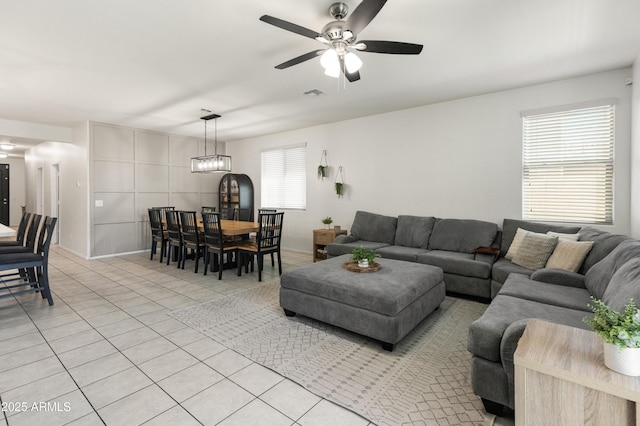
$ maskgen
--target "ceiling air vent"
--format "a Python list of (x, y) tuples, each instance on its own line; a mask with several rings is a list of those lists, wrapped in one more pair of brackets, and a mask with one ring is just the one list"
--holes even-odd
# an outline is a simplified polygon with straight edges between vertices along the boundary
[(304, 95), (309, 96), (318, 96), (325, 95), (326, 93), (318, 89), (311, 89), (311, 90), (303, 92)]

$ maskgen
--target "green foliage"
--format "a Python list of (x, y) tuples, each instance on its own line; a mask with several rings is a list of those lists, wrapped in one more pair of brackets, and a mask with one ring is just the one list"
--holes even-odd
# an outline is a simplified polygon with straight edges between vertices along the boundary
[(343, 195), (344, 187), (343, 183), (339, 182), (336, 182), (335, 185), (335, 189), (338, 196), (338, 197), (342, 197)]
[(322, 223), (326, 225), (330, 225), (333, 221), (331, 217), (327, 216), (326, 218), (322, 219)]
[(604, 339), (606, 343), (614, 344), (622, 348), (640, 348), (640, 311), (636, 306), (634, 300), (630, 299), (622, 314), (605, 305), (602, 301), (592, 297), (593, 304), (591, 309), (595, 314), (593, 318), (584, 318), (584, 322), (593, 328), (594, 331)]
[(322, 165), (319, 165), (317, 170), (318, 178), (321, 179), (325, 177), (326, 177), (326, 171), (327, 167)]
[(361, 245), (353, 251), (351, 260), (354, 262), (358, 262), (362, 260), (367, 259), (370, 264), (372, 264), (376, 257), (380, 257), (380, 255), (371, 250), (366, 249)]

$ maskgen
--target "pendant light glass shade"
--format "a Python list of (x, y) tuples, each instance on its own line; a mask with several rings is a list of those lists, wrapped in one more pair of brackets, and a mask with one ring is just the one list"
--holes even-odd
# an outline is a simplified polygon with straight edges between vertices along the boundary
[(221, 155), (217, 154), (217, 122), (216, 122), (214, 138), (214, 155), (207, 155), (206, 151), (207, 141), (206, 131), (207, 127), (207, 120), (216, 119), (221, 116), (217, 114), (213, 114), (200, 118), (205, 121), (205, 138), (204, 142), (205, 146), (205, 155), (203, 156), (191, 158), (191, 173), (231, 172), (231, 157), (226, 155)]

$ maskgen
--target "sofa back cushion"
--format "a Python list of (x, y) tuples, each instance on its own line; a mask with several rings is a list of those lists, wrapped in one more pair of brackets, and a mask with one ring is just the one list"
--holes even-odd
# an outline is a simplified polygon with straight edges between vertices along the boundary
[(501, 256), (505, 256), (513, 240), (518, 228), (537, 233), (546, 233), (550, 231), (568, 234), (574, 234), (580, 232), (580, 227), (576, 226), (564, 226), (535, 222), (511, 219), (504, 219), (502, 232), (501, 251)]
[(602, 299), (605, 304), (611, 308), (619, 312), (623, 312), (626, 305), (630, 299), (634, 299), (637, 307), (640, 306), (640, 257), (630, 260), (620, 267), (612, 277), (605, 291)]
[(357, 211), (352, 225), (351, 234), (355, 237), (360, 240), (384, 243), (389, 244), (394, 244), (397, 224), (397, 218), (388, 216), (361, 211)]
[(613, 276), (622, 265), (635, 258), (640, 258), (640, 241), (629, 239), (622, 242), (606, 256), (601, 260), (590, 268), (585, 275), (585, 286), (592, 296), (603, 300), (603, 296)]
[(428, 246), (429, 239), (432, 232), (435, 221), (435, 217), (425, 217), (404, 215), (400, 215), (398, 218), (394, 244), (402, 246), (426, 249)]
[(593, 247), (586, 258), (579, 271), (579, 273), (584, 274), (594, 265), (605, 257), (623, 241), (631, 238), (624, 235), (613, 234), (594, 228), (587, 227), (580, 230), (580, 241), (593, 241), (594, 243)]
[(453, 219), (436, 219), (436, 221), (429, 242), (429, 248), (433, 250), (443, 250), (467, 253), (473, 253), (474, 249), (481, 246), (490, 246), (493, 242), (498, 231), (497, 225), (493, 223), (475, 220)]

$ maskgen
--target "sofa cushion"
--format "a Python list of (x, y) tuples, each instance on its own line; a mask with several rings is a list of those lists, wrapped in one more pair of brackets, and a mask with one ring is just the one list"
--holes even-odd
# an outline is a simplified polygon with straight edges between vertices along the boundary
[(330, 244), (326, 246), (327, 253), (330, 257), (334, 257), (339, 256), (345, 254), (352, 254), (353, 251), (360, 246), (362, 246), (367, 249), (376, 251), (378, 249), (388, 246), (388, 244), (368, 241), (356, 240), (351, 242), (342, 244), (334, 243)]
[(521, 228), (528, 231), (539, 233), (546, 233), (550, 231), (569, 234), (579, 233), (581, 227), (575, 226), (569, 226), (553, 225), (544, 223), (511, 219), (504, 219), (503, 224), (501, 248), (501, 256), (504, 256), (507, 252), (512, 242), (518, 228)]
[(623, 312), (626, 305), (630, 299), (634, 299), (636, 306), (640, 306), (640, 257), (629, 260), (619, 268), (612, 277), (605, 291), (602, 299), (605, 304), (611, 308), (619, 312)]
[(355, 237), (360, 240), (390, 244), (394, 244), (397, 222), (397, 218), (361, 211), (357, 211), (352, 225), (351, 234)]
[(446, 273), (470, 277), (482, 278), (484, 279), (489, 278), (491, 271), (491, 264), (486, 262), (475, 260), (473, 254), (448, 251), (434, 250), (417, 255), (417, 262), (440, 267)]
[(604, 294), (613, 276), (620, 267), (632, 259), (640, 257), (640, 241), (629, 239), (622, 242), (605, 257), (589, 269), (585, 276), (585, 286), (593, 296), (599, 299), (603, 299)]
[(403, 215), (399, 215), (397, 221), (397, 228), (395, 236), (394, 244), (399, 246), (412, 247), (427, 249), (429, 240), (435, 221), (435, 217), (426, 217)]
[(560, 238), (553, 252), (549, 258), (546, 265), (547, 268), (557, 268), (567, 270), (573, 272), (577, 272), (580, 268), (594, 243), (591, 241), (572, 241)]
[(419, 248), (411, 247), (406, 247), (398, 245), (390, 245), (374, 250), (384, 258), (416, 262), (416, 255), (428, 252), (428, 250)]
[(555, 236), (561, 239), (572, 241), (578, 241), (580, 237), (580, 233), (570, 234), (562, 233), (550, 231), (549, 230), (546, 234), (551, 236)]
[(585, 274), (590, 268), (601, 260), (623, 241), (631, 239), (625, 235), (613, 234), (595, 228), (587, 227), (580, 230), (580, 241), (593, 241), (594, 245), (588, 255), (579, 271), (580, 273)]
[(480, 318), (472, 323), (469, 329), (467, 349), (473, 354), (494, 362), (501, 362), (500, 348), (503, 334), (510, 325), (518, 320), (530, 318), (537, 318), (556, 323), (586, 329), (590, 328), (583, 322), (586, 312), (582, 310), (575, 310), (505, 295), (497, 295)]
[(590, 312), (589, 305), (591, 301), (589, 292), (584, 288), (579, 288), (568, 286), (558, 285), (534, 280), (522, 274), (511, 274), (506, 281), (498, 294), (501, 295), (507, 295), (523, 299), (535, 301), (551, 305)]
[(531, 275), (534, 271), (512, 263), (512, 262), (504, 258), (500, 258), (492, 265), (492, 279), (498, 282), (503, 283), (506, 281), (510, 273), (518, 273), (527, 275)]
[(558, 241), (557, 237), (528, 232), (524, 237), (523, 241), (517, 252), (515, 253), (512, 261), (516, 264), (532, 270), (536, 270), (544, 267), (552, 253)]
[(493, 243), (498, 229), (497, 225), (493, 223), (475, 220), (453, 219), (437, 219), (432, 232), (429, 242), (429, 248), (433, 250), (442, 250), (466, 253), (473, 253), (474, 249), (481, 246), (489, 246)]

